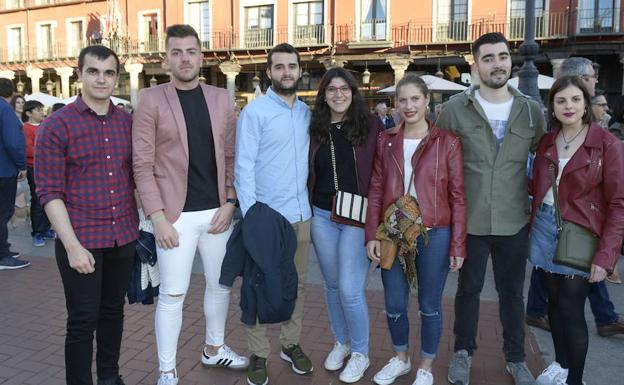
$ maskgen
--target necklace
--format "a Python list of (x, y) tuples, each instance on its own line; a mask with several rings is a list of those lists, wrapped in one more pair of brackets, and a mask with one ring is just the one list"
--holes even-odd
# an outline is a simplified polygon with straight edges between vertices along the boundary
[(563, 130), (561, 132), (561, 136), (565, 144), (564, 146), (564, 150), (568, 150), (570, 146), (571, 143), (584, 131), (587, 126), (585, 125), (584, 125), (581, 130), (580, 130), (569, 140), (570, 141), (566, 140)]

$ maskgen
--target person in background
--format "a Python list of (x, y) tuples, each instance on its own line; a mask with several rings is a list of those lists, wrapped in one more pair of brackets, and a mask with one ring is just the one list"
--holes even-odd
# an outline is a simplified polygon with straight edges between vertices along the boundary
[(609, 129), (609, 124), (611, 117), (608, 112), (609, 108), (604, 92), (601, 90), (596, 90), (595, 95), (591, 97), (591, 107), (594, 118), (597, 124), (601, 127), (605, 129)]
[(25, 142), (20, 123), (10, 103), (15, 91), (13, 82), (5, 78), (0, 78), (0, 270), (18, 269), (31, 265), (28, 261), (16, 259), (21, 255), (17, 252), (10, 250), (11, 245), (8, 241), (8, 224), (14, 213), (18, 180), (23, 180), (26, 176)]
[(434, 383), (432, 365), (437, 353), (443, 329), (442, 308), (442, 295), (449, 271), (457, 271), (462, 267), (466, 253), (466, 202), (464, 193), (463, 160), (461, 144), (458, 137), (445, 130), (438, 128), (426, 119), (430, 93), (424, 81), (415, 75), (407, 75), (396, 84), (396, 104), (403, 119), (400, 125), (381, 133), (377, 142), (373, 173), (370, 183), (366, 229), (367, 255), (373, 262), (380, 263), (381, 245), (378, 227), (385, 222), (385, 212), (407, 194), (418, 201), (422, 230), (416, 241), (416, 245), (405, 253), (399, 252), (391, 263), (381, 270), (385, 301), (385, 312), (394, 350), (396, 354), (372, 379), (377, 385), (390, 385), (397, 378), (410, 372), (408, 303), (411, 289), (417, 281), (419, 310), (421, 324), (420, 359), (414, 385), (430, 385)]
[[(370, 263), (367, 257), (364, 242), (364, 228), (349, 224), (343, 224), (332, 221), (332, 203), (336, 196), (333, 166), (335, 162), (337, 184), (340, 190), (367, 197), (378, 132), (384, 129), (381, 121), (367, 111), (356, 80), (349, 72), (342, 68), (336, 67), (327, 71), (321, 80), (310, 124), (311, 141), (308, 184), (312, 203), (311, 237), (324, 279), (326, 303), (335, 343), (334, 347), (325, 360), (324, 365), (327, 370), (333, 371), (341, 368), (347, 356), (352, 355), (339, 377), (342, 382), (353, 383), (361, 379), (369, 365), (369, 318), (365, 291)], [(332, 149), (336, 150), (332, 161)]]
[(375, 113), (379, 118), (383, 124), (386, 130), (390, 128), (395, 127), (396, 124), (393, 117), (390, 115), (388, 115), (388, 108), (385, 102), (378, 102), (374, 109)]
[(52, 107), (52, 113), (57, 111), (65, 106), (65, 103), (59, 102), (58, 103), (54, 103)]
[(25, 103), (22, 115), (23, 129), (26, 145), (27, 178), (30, 189), (30, 215), (32, 232), (31, 233), (33, 245), (37, 247), (44, 247), (46, 239), (55, 239), (56, 234), (51, 228), (50, 222), (43, 208), (40, 203), (36, 193), (36, 187), (34, 177), (34, 164), (35, 142), (36, 133), (41, 123), (44, 119), (44, 106), (41, 102), (34, 100), (30, 100)]
[(22, 122), (22, 115), (25, 103), (25, 98), (21, 95), (14, 95), (10, 103), (19, 121)]
[[(554, 130), (544, 136), (540, 141), (534, 162), (530, 191), (533, 196), (531, 222), (530, 261), (534, 264), (542, 285), (548, 291), (548, 311), (551, 331), (555, 352), (555, 360), (537, 378), (536, 385), (581, 385), (588, 346), (588, 334), (584, 308), (591, 283), (603, 281), (608, 273), (613, 270), (620, 253), (624, 232), (624, 148), (619, 140), (592, 121), (591, 96), (578, 76), (561, 76), (552, 86), (549, 96), (549, 116)], [(558, 232), (556, 218), (558, 204), (562, 221), (573, 222), (594, 234), (600, 239), (591, 261), (591, 270), (587, 272), (553, 262), (557, 250)], [(556, 197), (552, 187), (554, 174), (557, 187)]]

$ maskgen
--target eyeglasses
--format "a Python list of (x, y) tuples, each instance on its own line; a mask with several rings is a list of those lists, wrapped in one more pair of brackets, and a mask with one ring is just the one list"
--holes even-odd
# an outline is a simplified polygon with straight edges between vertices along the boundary
[(329, 95), (335, 95), (339, 90), (342, 95), (346, 95), (351, 94), (352, 91), (350, 87), (346, 85), (339, 87), (330, 86), (325, 89), (325, 92)]
[(596, 106), (604, 108), (608, 108), (608, 104), (606, 103), (592, 103), (593, 106)]
[(580, 76), (583, 80), (587, 82), (591, 80), (589, 79), (592, 79), (597, 82), (598, 80), (598, 74), (588, 75), (590, 74), (585, 74)]

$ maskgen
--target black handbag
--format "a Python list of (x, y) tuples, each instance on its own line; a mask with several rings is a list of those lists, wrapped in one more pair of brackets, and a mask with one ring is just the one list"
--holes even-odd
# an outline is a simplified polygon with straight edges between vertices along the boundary
[[(368, 202), (367, 197), (361, 195), (339, 190), (334, 143), (330, 131), (330, 145), (333, 174), (335, 193), (332, 203), (331, 218), (333, 222), (359, 227), (364, 227), (365, 225)], [(359, 186), (359, 181), (357, 173), (357, 160), (355, 152), (355, 148), (353, 148), (353, 154), (356, 165), (355, 169), (356, 173), (356, 179)]]
[(590, 273), (591, 269), (592, 260), (599, 244), (599, 238), (590, 231), (574, 223), (567, 221), (563, 222), (561, 218), (554, 163), (550, 162), (549, 168), (552, 180), (552, 186), (557, 227), (558, 240), (556, 252), (553, 261), (554, 263)]

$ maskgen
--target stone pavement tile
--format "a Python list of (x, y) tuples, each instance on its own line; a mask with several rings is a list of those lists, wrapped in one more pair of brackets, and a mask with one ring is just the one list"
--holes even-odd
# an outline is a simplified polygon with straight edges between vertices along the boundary
[[(63, 351), (66, 316), (62, 287), (54, 259), (50, 258), (30, 258), (32, 266), (18, 271), (0, 272), (0, 279), (8, 289), (0, 297), (0, 323), (8, 326), (0, 330), (0, 384), (63, 384), (65, 375)], [(277, 385), (315, 385), (340, 384), (338, 378), (340, 371), (328, 372), (323, 368), (323, 362), (333, 343), (325, 306), (322, 285), (307, 284), (301, 342), (304, 351), (312, 358), (315, 369), (312, 375), (300, 376), (293, 373), (289, 364), (280, 359), (279, 325), (269, 325), (266, 332), (271, 341), (272, 352), (268, 361), (270, 383)], [(203, 276), (193, 274), (184, 307), (185, 311), (177, 358), (181, 385), (231, 385), (246, 384), (245, 371), (236, 371), (220, 368), (205, 368), (199, 361), (204, 341), (205, 327), (203, 305)], [(120, 360), (122, 374), (126, 385), (155, 385), (158, 378), (158, 365), (154, 329), (154, 305), (127, 305), (124, 335)], [(482, 301), (480, 310), (479, 349), (475, 354), (471, 385), (512, 385), (511, 377), (506, 373), (502, 350), (502, 329), (498, 320), (498, 307), (494, 301)], [(383, 293), (379, 291), (368, 291), (367, 296), (369, 302), (371, 365), (360, 384), (369, 384), (374, 375), (393, 355), (384, 309)], [(453, 353), (453, 299), (445, 299), (443, 304), (444, 316), (444, 328), (437, 360), (434, 364), (433, 373), (437, 383), (445, 384), (448, 362)], [(245, 328), (240, 321), (239, 296), (239, 282), (233, 288), (225, 342), (239, 354), (249, 355)], [(411, 355), (414, 364), (418, 359), (420, 332), (416, 297), (412, 296), (409, 308)], [(544, 366), (532, 333), (527, 333), (526, 347), (528, 365), (535, 374)], [(416, 371), (415, 367), (411, 373), (396, 381), (397, 385), (412, 384)]]

